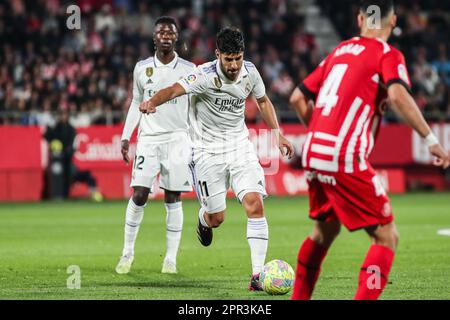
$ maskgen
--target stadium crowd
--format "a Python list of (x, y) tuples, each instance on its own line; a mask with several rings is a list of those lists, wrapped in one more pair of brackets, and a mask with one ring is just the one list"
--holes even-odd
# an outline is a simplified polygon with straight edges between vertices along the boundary
[[(414, 97), (416, 101), (428, 120), (437, 121), (450, 120), (450, 35), (448, 31), (450, 27), (450, 2), (439, 0), (395, 0), (398, 19), (396, 28), (390, 42), (404, 53), (408, 66), (413, 86)], [(318, 0), (324, 13), (330, 17), (343, 38), (349, 38), (354, 35), (357, 29), (356, 20), (351, 18), (356, 15), (358, 8), (353, 0), (342, 0), (336, 1)], [(395, 120), (392, 113), (388, 115), (390, 120)]]
[[(72, 2), (60, 0), (39, 0), (35, 1), (10, 0), (0, 2), (0, 124), (11, 124), (51, 126), (55, 123), (54, 112), (67, 109), (71, 114), (71, 123), (76, 127), (98, 124), (109, 124), (122, 122), (128, 110), (134, 63), (153, 54), (152, 30), (155, 19), (162, 14), (177, 17), (180, 28), (178, 51), (181, 56), (198, 64), (212, 59), (215, 47), (215, 34), (222, 26), (236, 25), (242, 28), (246, 36), (246, 59), (253, 61), (263, 75), (270, 96), (280, 110), (284, 121), (295, 118), (295, 113), (289, 111), (288, 98), (294, 88), (321, 60), (314, 36), (306, 32), (304, 22), (305, 9), (300, 0), (222, 0), (198, 1), (186, 0), (147, 2), (135, 0), (80, 0), (76, 2), (81, 9), (81, 30), (69, 30), (66, 25), (68, 15), (65, 10)], [(443, 10), (441, 1), (399, 1), (399, 28), (393, 42), (406, 53), (414, 85), (415, 98), (429, 119), (444, 120), (450, 118), (450, 66), (448, 41), (449, 9)], [(351, 37), (355, 29), (353, 16), (355, 8), (344, 1), (319, 1), (324, 12), (332, 18), (342, 37)], [(247, 121), (252, 122), (259, 121), (256, 103), (249, 101), (247, 107)]]

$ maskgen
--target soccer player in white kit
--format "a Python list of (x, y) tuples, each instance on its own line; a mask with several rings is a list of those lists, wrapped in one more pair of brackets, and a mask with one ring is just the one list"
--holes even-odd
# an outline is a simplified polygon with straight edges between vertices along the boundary
[(138, 62), (135, 67), (133, 77), (133, 99), (127, 115), (122, 137), (122, 153), (124, 161), (128, 164), (130, 160), (128, 154), (130, 137), (139, 123), (138, 140), (133, 166), (131, 185), (135, 191), (127, 206), (124, 236), (124, 246), (121, 258), (116, 268), (117, 273), (124, 274), (129, 272), (134, 259), (134, 247), (139, 228), (142, 220), (149, 193), (158, 173), (160, 173), (160, 187), (165, 190), (166, 226), (166, 253), (161, 273), (176, 273), (176, 259), (181, 237), (183, 222), (183, 211), (179, 193), (192, 191), (188, 163), (190, 159), (191, 145), (188, 133), (188, 117), (189, 95), (172, 99), (161, 106), (158, 113), (143, 115), (139, 112), (139, 106), (141, 102), (151, 97), (159, 90), (173, 84), (193, 71), (196, 65), (179, 57), (174, 50), (175, 44), (178, 39), (178, 28), (175, 20), (170, 17), (161, 17), (156, 20), (153, 38), (156, 48), (156, 52), (154, 56)]
[(160, 91), (149, 100), (141, 104), (140, 109), (144, 114), (155, 112), (157, 106), (177, 97), (187, 94), (193, 94), (195, 102), (190, 109), (189, 116), (193, 146), (191, 167), (195, 189), (200, 202), (198, 233), (200, 242), (205, 246), (210, 246), (212, 239), (212, 228), (217, 228), (224, 221), (227, 191), (230, 186), (243, 206), (248, 216), (247, 229), (247, 237), (251, 252), (252, 274), (249, 290), (261, 290), (259, 283), (259, 274), (263, 268), (267, 250), (269, 231), (263, 208), (263, 199), (266, 195), (264, 173), (249, 138), (244, 115), (245, 101), (251, 93), (255, 96), (262, 116), (268, 126), (275, 131), (278, 145), (282, 154), (291, 157), (294, 151), (292, 146), (279, 131), (279, 126), (274, 108), (265, 91), (265, 86), (259, 73), (252, 63), (243, 60), (244, 50), (244, 38), (240, 30), (235, 28), (224, 28), (217, 36), (216, 60), (199, 66), (193, 73), (169, 87)]

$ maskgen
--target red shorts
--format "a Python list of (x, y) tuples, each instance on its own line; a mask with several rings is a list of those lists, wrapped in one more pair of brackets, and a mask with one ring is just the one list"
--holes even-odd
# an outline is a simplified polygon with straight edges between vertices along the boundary
[(306, 171), (309, 188), (310, 212), (310, 218), (320, 221), (325, 221), (338, 220), (350, 231), (377, 225), (385, 225), (393, 221), (392, 211), (389, 199), (378, 177), (373, 169), (371, 168), (365, 171), (351, 174), (343, 173), (333, 173), (317, 170)]

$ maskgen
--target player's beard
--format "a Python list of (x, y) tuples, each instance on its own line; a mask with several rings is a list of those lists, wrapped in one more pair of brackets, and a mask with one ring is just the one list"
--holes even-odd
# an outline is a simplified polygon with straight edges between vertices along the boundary
[(226, 76), (229, 80), (234, 81), (237, 79), (240, 70), (236, 70), (238, 71), (234, 73), (230, 73), (223, 65), (221, 61), (220, 63), (220, 67), (222, 71)]
[(239, 74), (239, 70), (236, 71), (232, 73), (231, 72), (227, 73), (228, 78), (230, 78), (230, 80), (235, 81), (237, 78)]

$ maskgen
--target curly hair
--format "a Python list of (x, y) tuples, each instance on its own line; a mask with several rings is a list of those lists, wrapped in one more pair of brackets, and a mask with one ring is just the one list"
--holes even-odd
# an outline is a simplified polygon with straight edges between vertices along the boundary
[(177, 31), (179, 31), (178, 25), (175, 19), (169, 16), (160, 16), (162, 17), (158, 17), (154, 24), (155, 27), (160, 24), (173, 24), (176, 28)]

